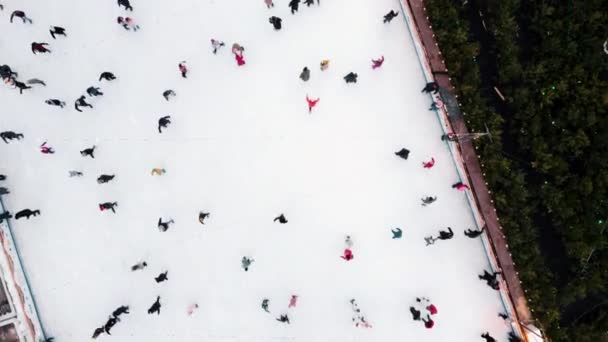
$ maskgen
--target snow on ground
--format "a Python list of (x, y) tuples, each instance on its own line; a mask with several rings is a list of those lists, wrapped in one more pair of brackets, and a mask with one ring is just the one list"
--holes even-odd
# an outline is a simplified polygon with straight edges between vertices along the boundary
[[(508, 329), (496, 313), (504, 311), (499, 296), (476, 277), (488, 265), (480, 239), (467, 239), (461, 232), (475, 225), (464, 195), (450, 187), (459, 180), (435, 114), (428, 110), (432, 98), (420, 92), (424, 79), (403, 17), (383, 25), (381, 16), (400, 5), (392, 0), (326, 1), (291, 15), (286, 0), (275, 0), (276, 7), (268, 11), (262, 0), (187, 1), (133, 0), (134, 13), (117, 8), (115, 1), (5, 1), (0, 17), (0, 64), (9, 64), (24, 81), (35, 76), (47, 82), (47, 87), (36, 86), (20, 95), (16, 90), (0, 86), (0, 129), (25, 133), (25, 140), (0, 145), (0, 173), (5, 174), (12, 193), (4, 199), (9, 210), (40, 209), (42, 216), (11, 222), (46, 332), (58, 341), (84, 341), (118, 305), (129, 305), (132, 311), (112, 329), (112, 336), (102, 335), (99, 340), (136, 341), (475, 341), (486, 329), (503, 341)], [(417, 295), (430, 297), (439, 310), (432, 331), (412, 320), (408, 309)], [(87, 100), (96, 108), (79, 113), (73, 109), (74, 100), (92, 85), (100, 86), (105, 95)], [(372, 329), (354, 328), (349, 299), (356, 298)], [(426, 247), (423, 238), (451, 225), (456, 238)], [(139, 32), (128, 32), (116, 23), (117, 15), (131, 15), (142, 28)], [(246, 65), (238, 68), (229, 48), (236, 41), (245, 47)], [(300, 295), (297, 308), (289, 310), (290, 326), (274, 320), (286, 310), (291, 294)], [(354, 260), (347, 262), (340, 258), (347, 233), (354, 239)], [(9, 14), (23, 8), (35, 24), (9, 23)], [(51, 54), (32, 55), (29, 47), (32, 41), (50, 43)], [(53, 40), (47, 31), (50, 25), (65, 26), (69, 37)], [(157, 132), (157, 119), (170, 114), (174, 122), (162, 135)], [(164, 234), (155, 227), (159, 216), (177, 222)], [(98, 211), (99, 202), (118, 201), (117, 214)], [(228, 45), (213, 56), (208, 39), (221, 39)], [(283, 30), (276, 32), (267, 21), (272, 14), (283, 18)], [(65, 110), (45, 105), (44, 99), (59, 98), (68, 103)], [(161, 298), (161, 316), (146, 314), (158, 294)], [(305, 95), (322, 98), (311, 115), (307, 110)], [(95, 179), (102, 173), (117, 174), (113, 183), (98, 185)], [(240, 261), (245, 254), (256, 259), (248, 273), (241, 270)], [(97, 82), (100, 72), (111, 71), (119, 77), (115, 82)], [(346, 85), (341, 78), (350, 71), (359, 73), (359, 83)], [(187, 79), (180, 78), (177, 63), (186, 59), (190, 72)], [(96, 144), (95, 159), (81, 157), (78, 151)], [(54, 155), (40, 154), (38, 146), (45, 141), (57, 151)], [(422, 208), (420, 198), (427, 195), (438, 195), (438, 202)], [(311, 68), (311, 81), (304, 83), (297, 77), (304, 66)], [(406, 162), (393, 154), (404, 146), (413, 152)], [(204, 227), (196, 220), (199, 210), (212, 212)], [(393, 241), (390, 228), (403, 227), (405, 238)], [(371, 70), (371, 58), (386, 57), (383, 68)], [(145, 259), (150, 267), (131, 273), (130, 266)], [(167, 103), (160, 94), (173, 88), (178, 96)], [(434, 169), (423, 169), (421, 163), (433, 157), (438, 161)], [(164, 167), (168, 173), (161, 177), (149, 175), (153, 167)], [(153, 278), (167, 269), (169, 281), (157, 284)], [(271, 219), (283, 212), (290, 222), (282, 226)], [(197, 312), (189, 317), (185, 310), (191, 302), (200, 304)], [(263, 298), (270, 298), (270, 315), (259, 308)], [(319, 63), (324, 58), (331, 59), (329, 70), (320, 72)], [(68, 170), (82, 170), (83, 178), (68, 178)]]

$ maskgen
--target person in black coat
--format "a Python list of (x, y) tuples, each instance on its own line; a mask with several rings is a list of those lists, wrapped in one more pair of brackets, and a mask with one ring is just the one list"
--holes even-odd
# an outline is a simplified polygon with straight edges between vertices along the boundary
[(49, 31), (53, 39), (56, 39), (56, 35), (62, 35), (66, 37), (67, 37), (67, 35), (65, 31), (65, 28), (56, 26), (51, 26)]
[(116, 79), (115, 75), (113, 73), (109, 72), (102, 72), (99, 78), (99, 82), (100, 81), (103, 79), (107, 81), (111, 81)]
[(384, 16), (384, 23), (390, 23), (392, 20), (393, 19), (398, 16), (398, 13), (393, 10), (392, 10), (385, 15)]
[(281, 22), (282, 24), (282, 19), (278, 17), (274, 16), (273, 16), (269, 18), (269, 21), (273, 26), (275, 30), (280, 30), (282, 27)]
[(345, 82), (348, 83), (357, 83), (357, 80), (358, 74), (357, 74), (353, 72), (349, 72), (344, 78)]
[(160, 299), (160, 295), (159, 297), (158, 295), (156, 300), (148, 310), (148, 314), (152, 314), (156, 312), (159, 316), (160, 314), (160, 310), (161, 306)]
[(75, 109), (80, 112), (82, 112), (83, 111), (79, 108), (85, 106), (86, 107), (93, 108), (93, 106), (85, 101), (85, 96), (83, 95), (75, 101)]
[(163, 116), (165, 117), (161, 117), (158, 121), (158, 129), (159, 133), (162, 133), (162, 128), (167, 128), (168, 125), (171, 124), (171, 119), (170, 121), (171, 116)]
[(118, 6), (124, 6), (125, 8), (125, 10), (133, 11), (133, 7), (131, 5), (129, 0), (118, 0)]
[(291, 14), (295, 14), (296, 11), (297, 13), (299, 6), (300, 0), (290, 0), (289, 4), (288, 4), (291, 10)]

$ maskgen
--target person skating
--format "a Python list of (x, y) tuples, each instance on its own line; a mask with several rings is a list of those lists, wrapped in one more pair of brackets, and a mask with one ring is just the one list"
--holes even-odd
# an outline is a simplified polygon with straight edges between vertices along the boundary
[(298, 7), (299, 7), (300, 0), (290, 0), (289, 4), (287, 5), (289, 6), (291, 10), (291, 14), (293, 15), (294, 13), (298, 11)]
[(19, 89), (20, 94), (23, 94), (23, 90), (26, 89), (31, 89), (32, 87), (25, 84), (25, 83), (18, 81), (15, 80), (14, 82), (14, 86)]
[(485, 270), (483, 275), (478, 275), (478, 276), (480, 280), (485, 280), (487, 284), (487, 285), (496, 290), (499, 290), (499, 283), (497, 277), (497, 275), (501, 273), (500, 272), (496, 272), (490, 273)]
[(188, 316), (191, 316), (199, 307), (197, 303), (193, 303), (188, 306), (187, 311)]
[(45, 46), (48, 46), (48, 43), (41, 43), (33, 42), (31, 45), (31, 49), (33, 54), (42, 53), (50, 53), (51, 51)]
[(94, 107), (90, 104), (86, 102), (86, 98), (83, 94), (82, 96), (78, 98), (75, 102), (75, 109), (80, 112), (82, 112), (83, 111), (79, 108), (82, 107), (87, 107), (92, 108)]
[(0, 223), (1, 223), (5, 220), (7, 220), (13, 217), (10, 213), (11, 212), (6, 211), (0, 214)]
[(381, 67), (384, 61), (384, 56), (381, 56), (381, 58), (377, 59), (376, 60), (372, 59), (372, 69), (376, 69)]
[(428, 196), (421, 199), (422, 203), (422, 206), (426, 206), (431, 204), (435, 202), (437, 199), (436, 195), (435, 197)]
[(446, 231), (440, 231), (438, 236), (437, 239), (442, 240), (448, 240), (453, 238), (454, 234), (451, 228), (452, 227), (447, 227), (448, 230)]
[(304, 4), (308, 5), (307, 6), (307, 7), (311, 7), (309, 6), (314, 5), (314, 0), (304, 0)]
[(206, 213), (201, 211), (200, 213), (199, 211), (199, 214), (198, 219), (201, 224), (202, 224), (206, 223), (204, 222), (206, 218), (210, 216), (210, 213)]
[(242, 66), (246, 64), (245, 59), (244, 61), (244, 56), (241, 54), (235, 54), (235, 59), (236, 61), (238, 66)]
[(426, 241), (426, 246), (433, 245), (437, 239), (432, 236), (426, 236), (428, 237), (424, 237), (425, 243)]
[(248, 271), (248, 270), (251, 265), (255, 260), (246, 256), (243, 256), (242, 261), (241, 259), (241, 264), (242, 268), (246, 271)]
[(86, 89), (87, 94), (91, 97), (100, 96), (104, 95), (103, 94), (103, 92), (101, 92), (99, 87), (96, 87), (92, 86)]
[(423, 168), (429, 169), (432, 168), (435, 164), (435, 159), (433, 158), (431, 158), (431, 160), (427, 162), (423, 162), (423, 164), (422, 162)]
[(124, 29), (128, 31), (131, 30), (135, 32), (139, 30), (139, 25), (135, 24), (135, 22), (133, 18), (129, 17), (124, 17), (120, 16), (118, 17), (117, 18), (117, 23), (123, 26)]
[(513, 331), (510, 331), (508, 335), (508, 342), (522, 342), (521, 338), (515, 335)]
[(314, 100), (310, 99), (307, 93), (306, 98), (306, 100), (308, 104), (309, 112), (310, 114), (312, 110), (316, 105), (319, 102), (320, 98), (318, 98)]
[(345, 260), (348, 261), (352, 260), (354, 257), (352, 250), (348, 248), (346, 248), (343, 253), (340, 257)]
[(13, 131), (2, 131), (4, 132), (0, 132), (0, 138), (2, 138), (5, 143), (8, 144), (8, 141), (16, 139), (19, 140), (20, 140), (25, 137), (24, 136), (22, 133), (17, 133)]
[(0, 68), (0, 78), (2, 78), (4, 80), (12, 80), (18, 77), (18, 73), (13, 71), (8, 65), (1, 65)]
[(403, 148), (397, 152), (395, 152), (395, 156), (396, 155), (403, 159), (407, 160), (409, 156), (410, 152), (408, 149)]
[(301, 80), (303, 80), (305, 82), (309, 80), (310, 78), (310, 70), (306, 67), (305, 66), (299, 76)]
[(167, 128), (168, 125), (171, 124), (171, 119), (170, 121), (171, 116), (163, 116), (165, 117), (161, 117), (158, 121), (158, 129), (159, 133), (162, 133), (162, 128)]
[(160, 274), (156, 277), (154, 278), (157, 283), (160, 283), (165, 281), (168, 280), (168, 271), (166, 271)]
[(96, 328), (93, 333), (92, 338), (95, 339), (101, 335), (101, 334), (105, 333), (105, 328), (103, 325), (102, 327)]
[(165, 232), (169, 229), (169, 225), (175, 222), (171, 219), (165, 222), (162, 222), (162, 218), (163, 217), (159, 218), (157, 226), (158, 228), (161, 232)]
[(176, 95), (175, 91), (174, 91), (170, 89), (169, 90), (165, 90), (162, 94), (166, 101), (170, 101), (168, 100), (172, 97), (175, 97)]
[(215, 39), (211, 39), (212, 51), (215, 55), (219, 49), (224, 46), (225, 46), (225, 43), (222, 41), (217, 40)]
[(279, 221), (279, 223), (284, 224), (288, 223), (288, 221), (285, 217), (284, 214), (280, 214), (280, 215), (274, 218), (273, 222)]
[(118, 317), (123, 314), (129, 314), (129, 306), (126, 306), (122, 305), (113, 311), (112, 316), (114, 317)]
[(6, 180), (6, 175), (2, 174), (0, 174), (0, 181), (2, 181)]
[(94, 154), (95, 148), (96, 150), (96, 145), (93, 145), (93, 146), (89, 148), (85, 148), (85, 149), (80, 151), (81, 156), (85, 157), (89, 156), (94, 159), (95, 158)]
[(156, 300), (148, 310), (148, 314), (150, 314), (157, 313), (159, 316), (160, 314), (161, 305), (160, 300), (160, 295), (159, 297), (158, 295)]
[(398, 16), (398, 13), (393, 10), (389, 11), (384, 17), (383, 23), (390, 23), (392, 20), (393, 19)]
[(233, 54), (238, 55), (240, 54), (241, 56), (244, 52), (244, 47), (237, 43), (233, 43), (231, 50)]
[(467, 237), (472, 238), (476, 238), (483, 234), (484, 230), (485, 232), (486, 227), (485, 226), (480, 230), (473, 230), (469, 229), (464, 231), (464, 233)]
[(320, 67), (321, 71), (326, 71), (324, 70), (328, 69), (329, 65), (329, 60), (325, 59), (320, 62)]
[(0, 195), (5, 195), (10, 193), (9, 189), (5, 187), (0, 187)]
[(443, 102), (439, 99), (438, 99), (432, 103), (429, 109), (431, 111), (435, 111), (440, 110), (443, 106)]
[(107, 81), (111, 81), (116, 79), (116, 76), (111, 72), (109, 72), (105, 71), (100, 74), (99, 81), (103, 80), (102, 79)]
[(109, 335), (111, 335), (110, 331), (113, 327), (119, 320), (119, 318), (115, 317), (110, 317), (104, 326), (104, 328), (105, 332)]
[(26, 83), (31, 85), (38, 84), (44, 86), (46, 86), (46, 83), (42, 80), (35, 78), (34, 78), (27, 80)]
[(187, 68), (186, 63), (187, 62), (183, 61), (178, 64), (178, 68), (183, 78), (187, 78), (188, 69)]
[(97, 178), (97, 182), (98, 184), (102, 184), (107, 183), (115, 178), (115, 175), (111, 175), (103, 174)]
[(79, 171), (74, 170), (70, 170), (69, 172), (69, 176), (70, 178), (75, 177), (82, 177), (83, 175), (83, 173)]
[(465, 184), (461, 182), (458, 182), (454, 184), (453, 183), (452, 187), (460, 191), (464, 191), (469, 189), (468, 185)]
[(117, 207), (117, 202), (107, 202), (103, 203), (100, 203), (99, 206), (100, 211), (109, 210), (110, 210), (114, 213), (116, 213), (115, 210), (116, 205)]
[(274, 5), (273, 0), (264, 0), (264, 2), (269, 10), (271, 8), (274, 7)]
[(391, 231), (393, 235), (392, 239), (398, 239), (402, 238), (402, 230), (399, 228), (394, 228), (396, 229), (392, 229)]
[(353, 247), (353, 243), (352, 239), (350, 235), (346, 235), (344, 240), (346, 248), (351, 249)]
[(156, 175), (160, 176), (165, 174), (166, 172), (167, 171), (163, 168), (153, 168), (151, 172), (151, 175)]
[(56, 35), (61, 35), (65, 37), (67, 37), (67, 35), (65, 31), (65, 28), (57, 26), (50, 26), (50, 30), (49, 31), (53, 39), (56, 39)]
[(427, 316), (425, 320), (425, 318), (422, 318), (423, 323), (424, 321), (425, 328), (430, 329), (432, 329), (434, 326), (434, 321), (429, 317), (431, 316)]
[(295, 308), (297, 304), (298, 295), (292, 295), (289, 303), (288, 308)]
[(143, 261), (131, 266), (131, 271), (143, 270), (146, 266), (147, 268), (147, 262)]
[(344, 76), (345, 83), (357, 83), (357, 79), (358, 75), (356, 73), (352, 72), (351, 72)]
[(23, 210), (17, 212), (14, 216), (15, 220), (19, 220), (20, 218), (25, 217), (29, 220), (30, 217), (32, 216), (36, 217), (36, 216), (40, 215), (40, 210), (23, 209)]
[(43, 144), (40, 145), (40, 152), (44, 154), (54, 154), (55, 152), (53, 148), (47, 145), (47, 144), (46, 140)]
[(13, 23), (13, 19), (14, 17), (21, 18), (23, 22), (24, 23), (28, 23), (32, 24), (34, 22), (29, 18), (27, 17), (24, 11), (18, 10), (14, 10), (16, 11), (13, 11), (10, 17), (10, 23)]
[(282, 19), (279, 17), (273, 16), (269, 18), (269, 21), (273, 26), (275, 30), (280, 30), (282, 27)]
[(426, 84), (424, 88), (423, 88), (421, 92), (429, 93), (434, 92), (432, 93), (437, 94), (439, 90), (439, 85), (437, 84), (438, 83), (434, 81)]
[(415, 307), (411, 306), (409, 309), (412, 315), (412, 319), (415, 321), (417, 321), (421, 320), (421, 313), (419, 309), (418, 311)]
[(431, 303), (430, 305), (426, 306), (426, 308), (431, 315), (436, 315), (438, 312), (438, 310), (435, 305)]
[(496, 342), (496, 341), (488, 332), (484, 332), (486, 333), (481, 334), (481, 337), (487, 342)]
[(118, 0), (118, 4), (119, 8), (121, 6), (125, 7), (125, 10), (133, 11), (133, 7), (131, 5), (129, 0)]
[(269, 299), (265, 298), (264, 298), (261, 305), (262, 308), (265, 312), (270, 313), (269, 308)]
[(290, 321), (287, 314), (283, 314), (279, 316), (280, 317), (275, 319), (278, 321), (284, 323), (290, 324)]

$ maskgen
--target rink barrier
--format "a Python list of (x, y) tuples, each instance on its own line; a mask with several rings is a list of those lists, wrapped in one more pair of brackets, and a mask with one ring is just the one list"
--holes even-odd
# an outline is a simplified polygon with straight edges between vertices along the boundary
[[(409, 0), (400, 0), (399, 3), (404, 16), (405, 21), (417, 54), (419, 63), (427, 83), (435, 80), (429, 58), (426, 50), (423, 44), (418, 27), (415, 22), (414, 15), (409, 4)], [(478, 203), (472, 192), (473, 186), (468, 173), (460, 151), (457, 144), (446, 143), (452, 157), (452, 161), (459, 175), (460, 181), (470, 186), (471, 190), (465, 191), (466, 196), (469, 207), (478, 229), (482, 229), (486, 224), (480, 211)], [(512, 323), (511, 326), (514, 331), (524, 342), (528, 340), (521, 325), (516, 308), (509, 293), (509, 289), (505, 281), (502, 276), (500, 282), (501, 284), (499, 294), (504, 307), (509, 316), (515, 318)], [(489, 234), (482, 234), (481, 238), (487, 260), (493, 270), (497, 270), (501, 269), (498, 259), (494, 251), (492, 242), (489, 238)], [(449, 119), (445, 106), (434, 111), (441, 125), (443, 134), (451, 133), (455, 132)], [(434, 100), (433, 94), (428, 95)]]
[[(0, 241), (3, 253), (0, 257), (0, 261), (9, 293), (7, 294), (13, 301), (18, 300), (18, 302), (12, 302), (16, 312), (18, 324), (16, 326), (22, 342), (39, 342), (46, 338), (38, 313), (34, 298), (31, 292), (28, 279), (24, 270), (18, 250), (13, 237), (9, 221), (11, 219), (7, 219), (0, 223)], [(5, 213), (5, 206), (0, 196), (0, 211)]]

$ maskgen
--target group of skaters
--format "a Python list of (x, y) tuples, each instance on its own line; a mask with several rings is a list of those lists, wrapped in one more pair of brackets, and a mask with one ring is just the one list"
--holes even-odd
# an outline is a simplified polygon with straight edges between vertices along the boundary
[[(432, 317), (438, 313), (436, 306), (426, 297), (419, 297), (409, 309), (414, 321), (421, 321), (427, 329), (431, 329), (436, 325)], [(46, 86), (45, 82), (34, 77), (23, 82), (18, 79), (19, 74), (7, 65), (0, 65), (0, 77), (6, 84), (20, 90), (20, 94), (34, 86)], [(92, 108), (91, 99), (104, 95), (100, 87), (90, 85), (83, 94), (74, 101), (75, 111), (82, 112), (84, 108)], [(129, 307), (123, 305), (115, 310), (103, 326), (95, 329), (92, 337), (96, 338), (102, 334), (111, 334), (111, 330), (120, 320), (120, 315), (129, 314)], [(349, 300), (353, 313), (352, 321), (356, 327), (372, 328), (371, 324), (363, 314), (355, 298)], [(438, 93), (440, 88), (436, 82), (430, 82), (421, 90), (434, 96), (430, 110), (438, 110), (444, 106)], [(441, 230), (436, 237), (432, 235), (424, 238), (428, 247), (438, 241), (450, 240), (455, 236), (450, 226), (445, 230)], [(275, 319), (282, 323), (290, 323), (289, 312), (297, 306), (298, 295), (292, 295), (286, 310), (281, 311)], [(231, 51), (238, 67), (246, 64), (244, 54), (245, 49), (240, 43), (232, 43)], [(478, 278), (485, 281), (489, 287), (498, 290), (500, 285), (497, 276), (501, 273), (484, 271)], [(140, 29), (133, 18), (125, 15), (117, 17), (116, 22), (126, 30), (135, 32)], [(341, 258), (347, 262), (354, 259), (352, 238), (349, 234), (344, 241), (345, 246)], [(51, 53), (51, 49), (47, 42), (31, 42), (32, 54)], [(10, 23), (19, 18), (22, 24), (33, 24), (33, 20), (20, 10), (14, 10), (10, 17)], [(6, 143), (24, 138), (24, 134), (11, 131), (2, 131), (0, 137)], [(51, 26), (49, 30), (52, 39), (56, 39), (60, 36), (68, 38), (67, 30), (59, 26)], [(164, 115), (158, 121), (158, 131), (161, 135), (172, 123), (170, 115)], [(158, 296), (147, 310), (148, 314), (160, 315), (162, 299)], [(40, 210), (23, 209), (15, 214), (15, 219), (40, 215)], [(110, 201), (98, 204), (100, 211), (110, 211), (116, 214), (117, 202)], [(226, 44), (217, 38), (210, 39), (212, 54), (217, 54)], [(160, 217), (157, 226), (160, 232), (166, 232), (174, 222), (171, 218), (165, 221)], [(283, 19), (277, 16), (271, 16), (268, 20), (275, 30), (282, 30)], [(249, 256), (242, 256), (241, 266), (246, 273), (256, 260)], [(98, 82), (110, 82), (118, 78), (111, 72), (105, 71), (100, 74)], [(45, 100), (46, 105), (64, 108), (67, 103), (61, 99), (52, 98)], [(181, 78), (187, 79), (189, 71), (185, 60), (177, 64)], [(311, 79), (311, 71), (306, 65), (298, 76), (304, 83)], [(320, 100), (306, 94), (306, 100), (310, 114)], [(372, 71), (383, 66), (386, 57), (382, 56), (371, 60)], [(117, 0), (119, 6), (126, 12), (133, 12), (133, 7), (129, 0)], [(358, 74), (351, 71), (342, 78), (347, 83), (358, 83)], [(301, 0), (290, 0), (288, 4), (292, 14), (298, 13)], [(95, 146), (80, 150), (81, 156), (95, 158)], [(96, 179), (99, 184), (109, 183), (116, 175), (102, 174)], [(421, 199), (423, 208), (437, 201), (437, 196), (426, 196)], [(54, 154), (55, 150), (45, 142), (39, 146), (42, 154)], [(396, 11), (392, 10), (383, 17), (384, 24), (389, 23), (399, 15)], [(484, 232), (485, 228), (481, 230), (466, 230), (465, 235), (470, 238), (477, 238)], [(173, 90), (167, 89), (161, 94), (167, 102), (178, 94)], [(168, 280), (168, 270), (153, 278), (158, 284)], [(401, 239), (404, 232), (399, 228), (391, 229), (392, 239)], [(410, 153), (405, 147), (394, 154), (407, 161)], [(145, 260), (132, 266), (131, 271), (144, 270), (148, 265)], [(468, 186), (461, 181), (451, 186), (460, 191), (468, 191)], [(270, 313), (270, 299), (263, 298), (261, 306), (265, 312)], [(321, 72), (328, 70), (330, 61), (324, 58), (319, 65)], [(422, 163), (423, 168), (430, 169), (435, 166), (435, 158)], [(272, 221), (282, 224), (289, 222), (282, 213)], [(198, 303), (191, 303), (186, 310), (189, 316), (198, 308)], [(13, 217), (9, 212), (0, 213), (0, 223)], [(154, 168), (151, 175), (162, 175), (166, 172), (164, 168)], [(202, 225), (209, 214), (201, 211), (198, 218)], [(80, 171), (70, 170), (69, 177), (78, 177), (84, 175)], [(480, 336), (488, 342), (495, 341), (487, 332)], [(275, 5), (272, 0), (263, 0), (267, 7), (271, 10)], [(315, 5), (315, 0), (304, 0), (303, 3), (309, 7)], [(0, 196), (11, 192), (6, 188), (0, 186)], [(509, 342), (520, 341), (512, 333), (509, 338)], [(0, 174), (0, 181), (4, 181), (6, 177)], [(320, 5), (320, 0), (316, 0), (316, 6)]]

